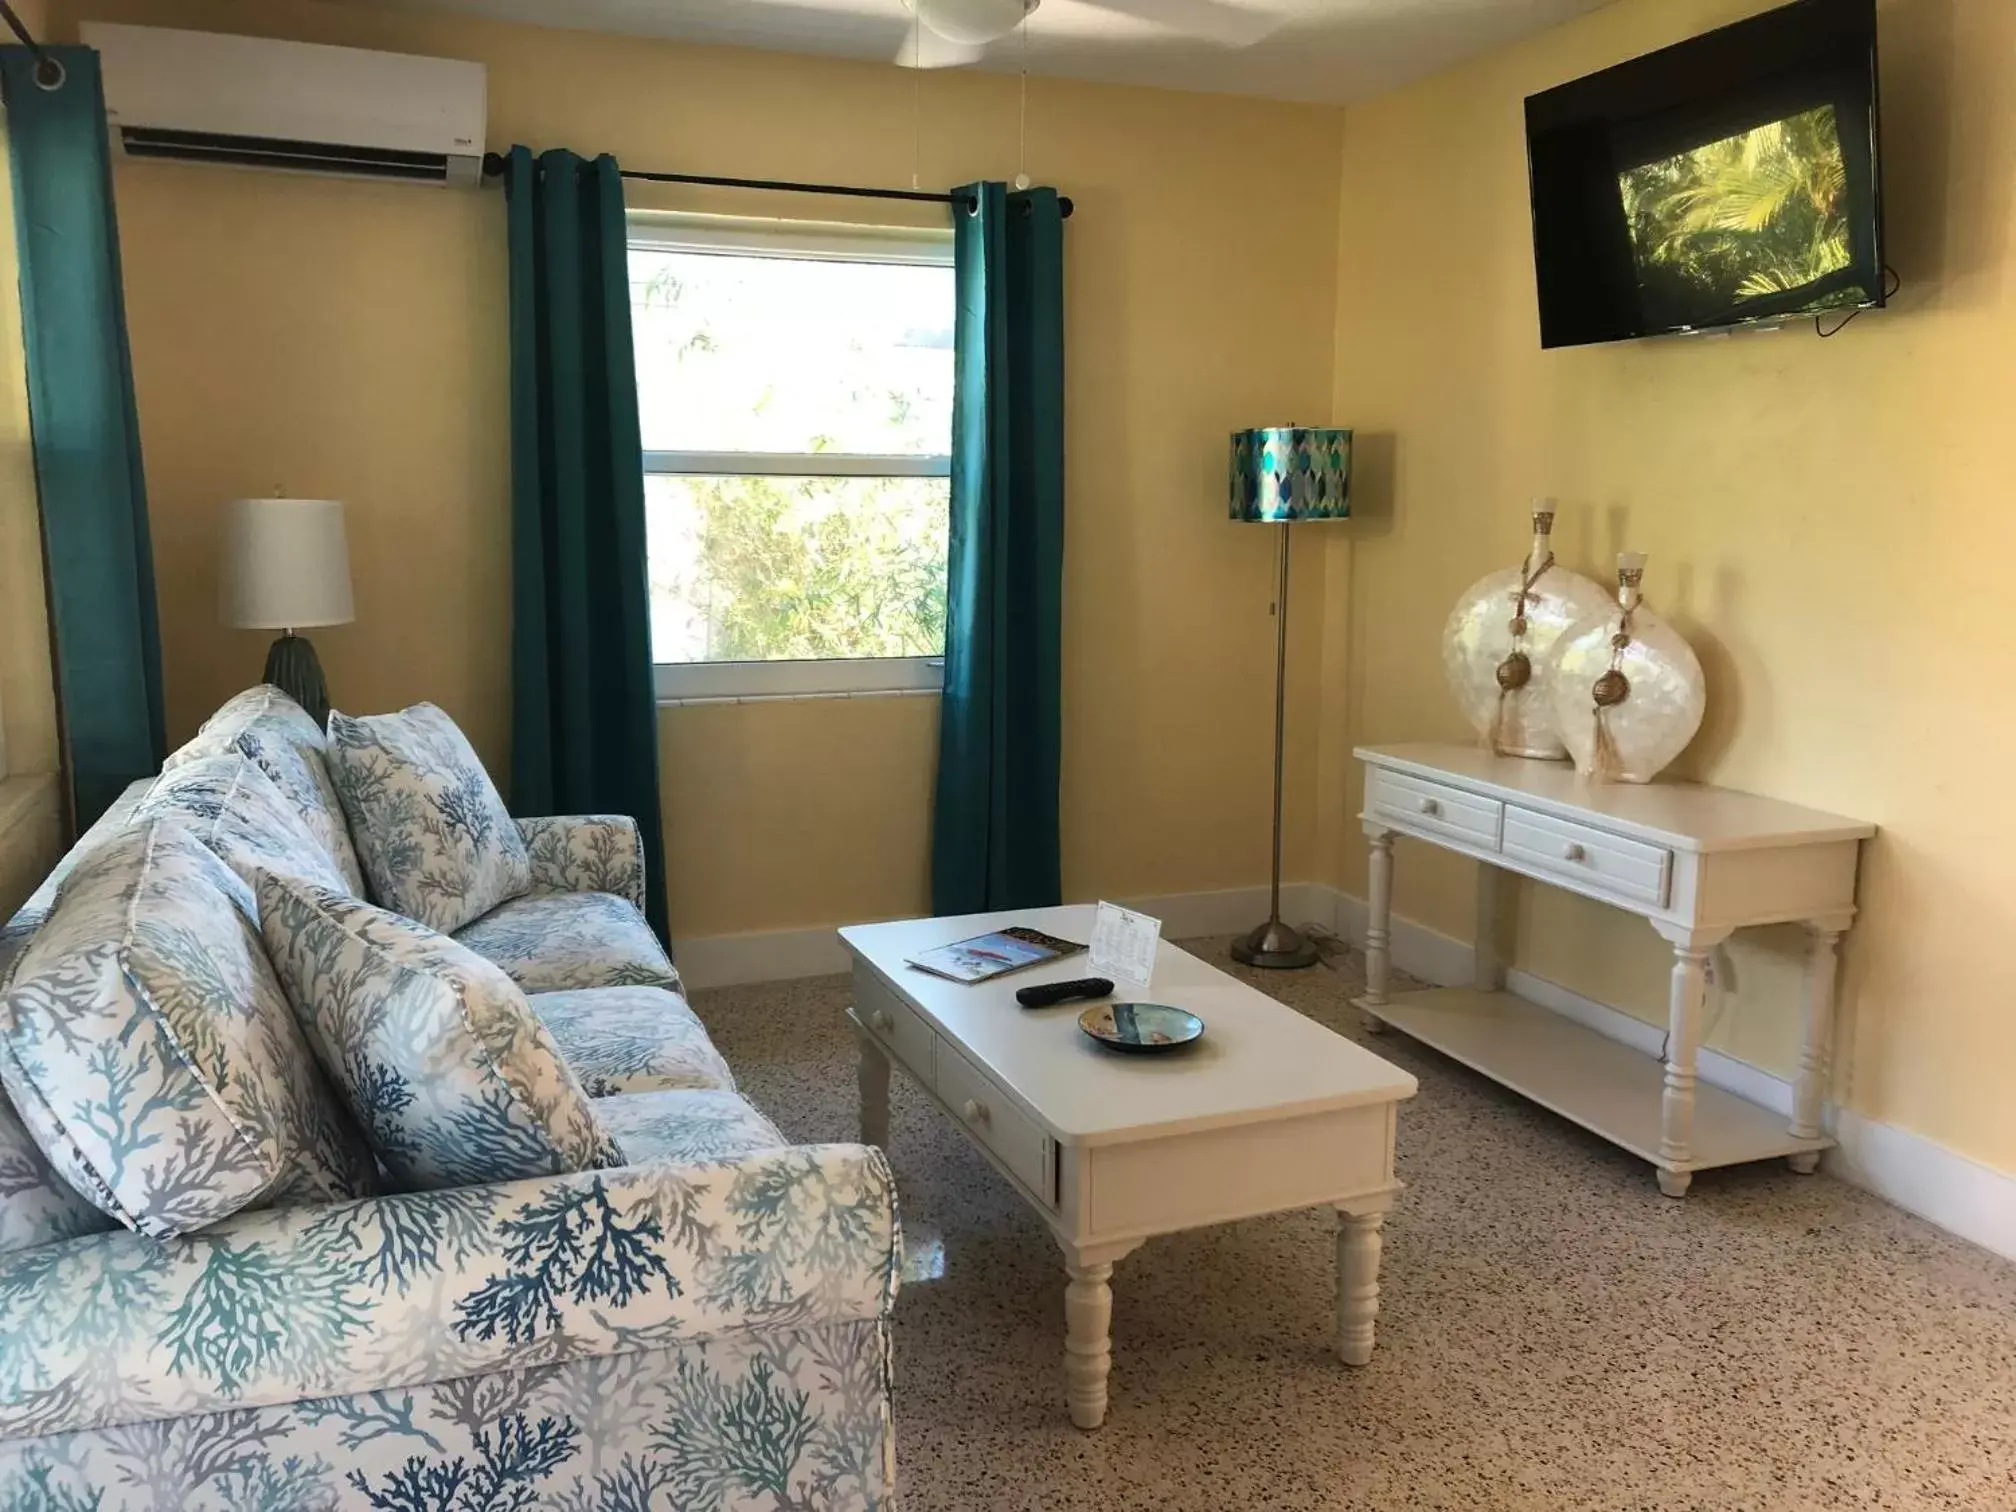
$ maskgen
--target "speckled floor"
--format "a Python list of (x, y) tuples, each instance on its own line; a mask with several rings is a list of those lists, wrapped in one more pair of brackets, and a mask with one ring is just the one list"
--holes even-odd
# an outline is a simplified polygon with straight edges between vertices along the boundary
[[(1410, 1188), (1387, 1223), (1378, 1354), (1369, 1368), (1349, 1372), (1331, 1354), (1332, 1224), (1326, 1213), (1293, 1214), (1152, 1241), (1116, 1268), (1112, 1406), (1105, 1429), (1087, 1436), (1068, 1425), (1061, 1385), (1062, 1270), (1049, 1232), (925, 1097), (896, 1078), (890, 1136), (911, 1260), (895, 1321), (897, 1446), (905, 1512), (993, 1509), (1602, 1509), (1957, 1509), (2016, 1512), (2016, 1269), (1848, 1186), (1766, 1164), (1701, 1175), (1684, 1203), (1660, 1198), (1648, 1167), (1393, 1033), (1376, 1046), (1422, 1084), (1400, 1119), (1400, 1173)], [(842, 977), (696, 993), (695, 1002), (752, 1098), (797, 1139), (855, 1137), (854, 1057)], [(1354, 1038), (1358, 958), (1298, 974), (1244, 972), (1213, 939), (1189, 947)]]

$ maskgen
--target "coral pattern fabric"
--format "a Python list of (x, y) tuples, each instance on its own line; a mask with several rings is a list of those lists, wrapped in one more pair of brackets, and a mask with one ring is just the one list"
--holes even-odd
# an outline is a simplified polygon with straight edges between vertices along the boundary
[(879, 1151), (839, 1146), (775, 1149), (708, 1164), (664, 1165), (240, 1216), (203, 1233), (157, 1245), (117, 1232), (0, 1257), (0, 1334), (9, 1339), (0, 1410), (0, 1506), (67, 1512), (151, 1512), (164, 1506), (259, 1512), (345, 1507), (434, 1512), (544, 1507), (614, 1512), (886, 1507), (891, 1496), (885, 1320), (896, 1288), (899, 1246), (891, 1178)]
[(599, 1099), (618, 1094), (677, 1088), (735, 1089), (730, 1067), (713, 1046), (701, 1022), (681, 996), (660, 987), (634, 986), (535, 993), (527, 1001), (552, 1033), (559, 1049), (591, 1095)]
[(361, 896), (364, 886), (361, 869), (325, 756), (326, 738), (305, 710), (280, 688), (264, 683), (233, 697), (205, 722), (194, 739), (174, 753), (163, 764), (164, 773), (196, 758), (233, 752), (255, 762), (295, 806), (302, 821), (342, 876), (347, 890)]
[(266, 942), (282, 983), (324, 1064), (362, 1124), (378, 1158), (403, 1189), (428, 1190), (623, 1165), (624, 1157), (523, 993), (497, 968), (440, 933), (383, 909), (292, 879), (269, 874), (257, 892)]
[(525, 841), (473, 749), (451, 718), (429, 702), (393, 714), (359, 717), (331, 712), (328, 730), (328, 763), (374, 902), (448, 934), (532, 888), (531, 869)]
[(643, 910), (645, 903), (645, 859), (640, 832), (634, 819), (619, 814), (522, 818), (516, 822), (528, 849), (533, 892), (613, 894)]
[(90, 854), (67, 879), (52, 913), (19, 961), (0, 1009), (0, 1078), (24, 1124), (52, 1166), (83, 1196), (130, 1228), (162, 1238), (205, 1226), (262, 1199), (306, 1203), (360, 1196), (378, 1189), (369, 1154), (323, 1084), (246, 911), (246, 887), (214, 855), (170, 820), (136, 825)]
[(536, 893), (513, 900), (455, 933), (457, 940), (504, 969), (526, 992), (540, 993), (585, 988), (638, 985), (681, 991), (680, 976), (641, 913), (627, 900), (604, 893)]
[(235, 753), (190, 759), (165, 772), (135, 810), (135, 819), (171, 818), (225, 862), (244, 884), (247, 910), (251, 912), (251, 892), (261, 871), (280, 871), (340, 892), (351, 892), (350, 884), (322, 844), (311, 832), (296, 805), (253, 760)]

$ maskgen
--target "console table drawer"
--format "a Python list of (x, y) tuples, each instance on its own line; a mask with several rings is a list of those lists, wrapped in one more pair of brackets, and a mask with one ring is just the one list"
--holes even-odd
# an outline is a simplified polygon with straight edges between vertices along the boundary
[(857, 1014), (862, 1024), (926, 1087), (934, 1086), (937, 1037), (921, 1016), (875, 980), (858, 971), (856, 977)]
[(1056, 1156), (1054, 1144), (1038, 1125), (1024, 1115), (988, 1077), (949, 1044), (939, 1043), (936, 1090), (949, 1111), (964, 1123), (969, 1133), (995, 1155), (1037, 1199), (1053, 1209), (1057, 1206)]
[(1662, 908), (1667, 904), (1671, 857), (1669, 850), (1577, 823), (1510, 806), (1505, 809), (1502, 850), (1505, 857), (1580, 886), (1584, 890), (1636, 904)]
[(1505, 807), (1500, 802), (1455, 788), (1382, 769), (1373, 769), (1368, 775), (1367, 807), (1375, 813), (1424, 830), (1453, 837), (1490, 850), (1498, 850)]

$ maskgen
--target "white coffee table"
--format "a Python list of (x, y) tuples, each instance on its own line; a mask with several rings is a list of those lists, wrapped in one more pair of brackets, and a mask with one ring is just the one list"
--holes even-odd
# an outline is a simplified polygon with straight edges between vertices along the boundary
[(1180, 1052), (1147, 1056), (1119, 1055), (1092, 1042), (1076, 1025), (1084, 1003), (1031, 1012), (1014, 1001), (1020, 986), (1092, 975), (1084, 954), (975, 986), (958, 985), (905, 965), (923, 950), (1017, 923), (1079, 941), (1089, 940), (1094, 909), (1076, 906), (849, 927), (839, 933), (852, 953), (863, 1142), (886, 1146), (889, 1063), (896, 1062), (940, 1103), (1056, 1234), (1065, 1254), (1065, 1378), (1070, 1415), (1080, 1429), (1099, 1428), (1107, 1409), (1113, 1265), (1151, 1236), (1264, 1214), (1324, 1205), (1338, 1210), (1336, 1347), (1346, 1365), (1368, 1364), (1373, 1348), (1383, 1216), (1401, 1189), (1393, 1171), (1397, 1104), (1418, 1090), (1414, 1076), (1165, 941), (1161, 944), (1151, 989), (1131, 996), (1186, 1008), (1206, 1021), (1204, 1039)]

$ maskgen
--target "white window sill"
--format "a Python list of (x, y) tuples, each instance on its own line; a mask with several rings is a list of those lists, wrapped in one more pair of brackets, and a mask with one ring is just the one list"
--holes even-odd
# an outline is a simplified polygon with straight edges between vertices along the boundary
[(656, 701), (659, 708), (680, 708), (743, 704), (780, 703), (804, 703), (834, 701), (923, 698), (935, 698), (941, 696), (942, 688), (915, 688), (802, 693), (661, 697)]
[(943, 657), (905, 657), (658, 664), (654, 669), (654, 687), (659, 703), (868, 695), (888, 693), (935, 692), (943, 687)]

